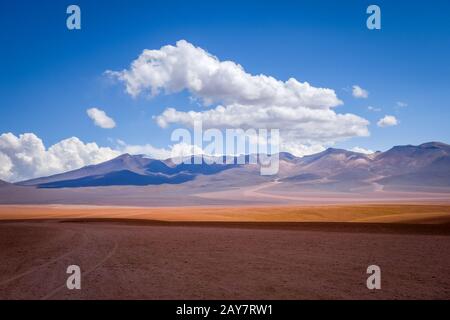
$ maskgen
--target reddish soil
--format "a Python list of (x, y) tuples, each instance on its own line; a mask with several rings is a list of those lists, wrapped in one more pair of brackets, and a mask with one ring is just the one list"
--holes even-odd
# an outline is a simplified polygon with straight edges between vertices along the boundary
[[(216, 222), (155, 221), (138, 219), (73, 218), (66, 214), (65, 218), (39, 219), (0, 222), (0, 299), (418, 299), (450, 299), (450, 225), (443, 218), (404, 223), (400, 222), (386, 223), (348, 222)], [(66, 267), (72, 264), (80, 265), (82, 272), (82, 290), (68, 290), (66, 286)], [(366, 288), (366, 267), (372, 264), (380, 265), (382, 274), (382, 289), (371, 291)]]

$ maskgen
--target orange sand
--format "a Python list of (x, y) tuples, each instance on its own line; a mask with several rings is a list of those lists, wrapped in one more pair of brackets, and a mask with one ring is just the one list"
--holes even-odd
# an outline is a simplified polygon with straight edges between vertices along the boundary
[(35, 205), (31, 206), (0, 206), (0, 220), (43, 219), (113, 218), (118, 219), (137, 219), (167, 221), (187, 221), (198, 222), (202, 221), (221, 222), (334, 222), (420, 223), (443, 223), (450, 222), (450, 205), (420, 205), (388, 204), (384, 205), (378, 204), (368, 204), (366, 205), (341, 205), (319, 206), (280, 206), (258, 207), (169, 207), (157, 208), (123, 207), (81, 206), (56, 205), (46, 206)]

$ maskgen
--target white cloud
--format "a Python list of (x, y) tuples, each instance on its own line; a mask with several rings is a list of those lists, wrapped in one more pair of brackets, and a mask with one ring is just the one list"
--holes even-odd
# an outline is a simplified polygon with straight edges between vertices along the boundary
[(171, 145), (166, 148), (159, 148), (155, 147), (150, 144), (138, 145), (130, 145), (120, 140), (117, 140), (118, 144), (118, 148), (121, 153), (127, 153), (137, 155), (144, 155), (149, 157), (153, 159), (157, 159), (164, 160), (169, 158), (205, 154), (201, 147), (185, 143), (179, 143)]
[(398, 125), (399, 122), (395, 116), (390, 115), (386, 115), (378, 121), (377, 124), (380, 127), (385, 127), (394, 126)]
[(408, 105), (406, 102), (398, 101), (396, 103), (397, 108), (398, 107), (404, 108), (402, 107), (407, 107)]
[(179, 143), (174, 145), (170, 146), (170, 157), (183, 157), (193, 155), (200, 155), (204, 154), (207, 155), (211, 155), (205, 153), (203, 149), (198, 146), (185, 143)]
[(356, 146), (351, 149), (351, 151), (359, 153), (368, 154), (372, 154), (375, 152), (372, 150)]
[(280, 129), (281, 137), (283, 141), (295, 141), (304, 144), (328, 144), (335, 141), (356, 136), (366, 136), (369, 134), (367, 129), (368, 121), (362, 118), (352, 114), (337, 114), (331, 110), (313, 110), (306, 108), (297, 108), (273, 106), (267, 107), (261, 107), (256, 110), (250, 106), (233, 104), (225, 107), (221, 106), (205, 111), (196, 112), (194, 111), (184, 112), (169, 108), (156, 118), (157, 123), (162, 127), (166, 127), (169, 123), (179, 123), (191, 127), (197, 121), (201, 121), (204, 128), (241, 128), (245, 130), (251, 128), (255, 128)]
[(11, 181), (18, 181), (70, 171), (84, 166), (103, 162), (118, 156), (120, 152), (108, 148), (100, 147), (95, 143), (84, 143), (75, 137), (69, 138), (61, 141), (53, 145), (47, 149), (44, 145), (41, 139), (32, 133), (27, 133), (19, 135), (18, 137), (11, 133), (5, 133), (0, 136), (0, 179)]
[(324, 151), (326, 148), (322, 145), (319, 144), (311, 145), (293, 143), (288, 141), (283, 141), (280, 148), (283, 151), (288, 152), (298, 157), (314, 154)]
[(263, 74), (253, 75), (246, 72), (242, 66), (231, 61), (222, 61), (200, 48), (181, 39), (175, 46), (167, 45), (158, 50), (145, 50), (131, 65), (129, 69), (117, 72), (107, 70), (107, 73), (125, 83), (127, 92), (134, 97), (146, 92), (152, 96), (163, 92), (167, 94), (187, 90), (196, 98), (200, 99), (205, 106), (218, 105), (202, 111), (179, 111), (173, 108), (168, 108), (160, 115), (155, 118), (159, 126), (164, 127), (174, 123), (190, 126), (197, 120), (202, 121), (204, 127), (253, 129), (268, 128), (280, 129), (282, 146), (300, 151), (310, 149), (318, 150), (339, 140), (357, 136), (369, 136), (367, 120), (353, 114), (337, 114), (332, 108), (343, 104), (332, 89), (314, 87), (307, 83), (291, 78), (285, 82)]
[(97, 108), (91, 108), (87, 110), (86, 109), (87, 114), (94, 122), (94, 124), (102, 128), (106, 129), (110, 129), (115, 127), (116, 125), (115, 121), (104, 112), (104, 111)]
[(6, 155), (0, 152), (0, 179), (4, 180), (8, 180), (11, 178), (12, 174), (11, 170), (13, 166), (13, 165), (9, 157)]
[(369, 106), (366, 108), (370, 111), (376, 112), (380, 112), (381, 110), (381, 108), (373, 107), (374, 106)]
[(196, 47), (184, 40), (176, 42), (176, 46), (167, 45), (158, 50), (144, 50), (140, 56), (132, 63), (130, 69), (117, 72), (107, 70), (108, 74), (116, 77), (125, 83), (127, 92), (134, 97), (147, 90), (152, 96), (159, 94), (162, 89), (167, 93), (179, 92), (186, 89), (194, 95), (203, 99), (206, 106), (216, 102), (252, 105), (279, 105), (295, 107), (300, 106), (306, 106), (310, 108), (326, 109), (337, 106), (343, 103), (336, 97), (334, 90), (314, 87), (306, 82), (300, 82), (293, 78), (284, 82), (263, 74), (257, 75), (252, 75), (246, 72), (242, 66), (231, 61), (221, 61), (201, 48)]
[(153, 146), (149, 144), (141, 145), (130, 145), (121, 140), (117, 140), (118, 145), (118, 149), (119, 149), (121, 153), (127, 153), (136, 155), (140, 154), (145, 155), (154, 159), (166, 159), (170, 157), (170, 150), (163, 148), (158, 148)]
[(369, 92), (366, 90), (357, 85), (353, 85), (352, 88), (352, 93), (353, 97), (358, 98), (368, 98)]

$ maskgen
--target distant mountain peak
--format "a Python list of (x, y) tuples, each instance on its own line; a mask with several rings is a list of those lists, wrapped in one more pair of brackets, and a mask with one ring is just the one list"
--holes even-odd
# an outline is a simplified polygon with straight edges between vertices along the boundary
[(433, 141), (434, 142), (429, 142), (419, 145), (419, 147), (426, 148), (432, 147), (439, 148), (450, 148), (450, 145), (449, 145), (445, 143)]
[(356, 152), (344, 149), (339, 148), (335, 148), (329, 147), (331, 148), (327, 148), (324, 152), (325, 153), (346, 153), (344, 154), (358, 153)]
[(132, 158), (140, 155), (134, 155), (134, 156), (128, 153), (123, 153), (125, 154), (122, 154), (118, 156), (115, 158), (113, 158), (113, 160), (116, 159), (125, 159)]
[(281, 160), (285, 160), (289, 161), (297, 159), (297, 157), (292, 154), (288, 152), (281, 152), (279, 153), (279, 157)]
[(365, 157), (367, 155), (360, 153), (344, 149), (336, 148), (331, 148), (331, 147), (319, 153), (311, 155), (313, 157), (318, 156), (318, 158), (326, 156), (339, 155), (343, 155), (346, 157), (359, 156), (357, 157), (361, 156)]
[(385, 156), (393, 154), (403, 153), (407, 153), (411, 155), (415, 155), (413, 154), (417, 152), (422, 152), (428, 150), (437, 150), (441, 152), (445, 152), (449, 153), (450, 151), (450, 145), (440, 142), (429, 142), (418, 145), (410, 145), (412, 144), (404, 145), (398, 145), (393, 147), (385, 152), (381, 153), (381, 156)]

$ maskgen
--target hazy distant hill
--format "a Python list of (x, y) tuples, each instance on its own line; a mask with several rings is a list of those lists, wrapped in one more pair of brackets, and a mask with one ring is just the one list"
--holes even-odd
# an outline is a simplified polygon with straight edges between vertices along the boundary
[(0, 187), (3, 186), (9, 185), (10, 184), (2, 180), (0, 180)]
[(237, 166), (235, 165), (207, 164), (202, 160), (201, 164), (191, 165), (182, 163), (176, 166), (170, 159), (164, 161), (151, 159), (142, 155), (133, 155), (125, 154), (100, 164), (88, 166), (72, 171), (47, 177), (34, 179), (18, 183), (19, 185), (28, 186), (36, 186), (44, 188), (82, 187), (97, 186), (128, 185), (148, 185), (171, 184), (177, 184), (193, 180), (198, 175), (210, 175)]
[(198, 179), (204, 185), (213, 188), (219, 184), (234, 187), (276, 180), (293, 186), (310, 186), (317, 189), (347, 190), (354, 188), (361, 188), (375, 184), (386, 186), (429, 186), (450, 187), (450, 145), (437, 142), (431, 142), (415, 146), (396, 146), (385, 152), (379, 152), (368, 155), (340, 149), (331, 148), (319, 153), (303, 157), (296, 157), (288, 153), (280, 153), (280, 169), (278, 175), (262, 177), (254, 164), (208, 164), (203, 161), (201, 164), (183, 164), (175, 165), (172, 160), (154, 160), (141, 155), (133, 155), (125, 154), (103, 163), (56, 175), (25, 181), (17, 184), (25, 186), (36, 186), (40, 188), (65, 188), (124, 185), (132, 185), (136, 186), (151, 185), (195, 183)]

